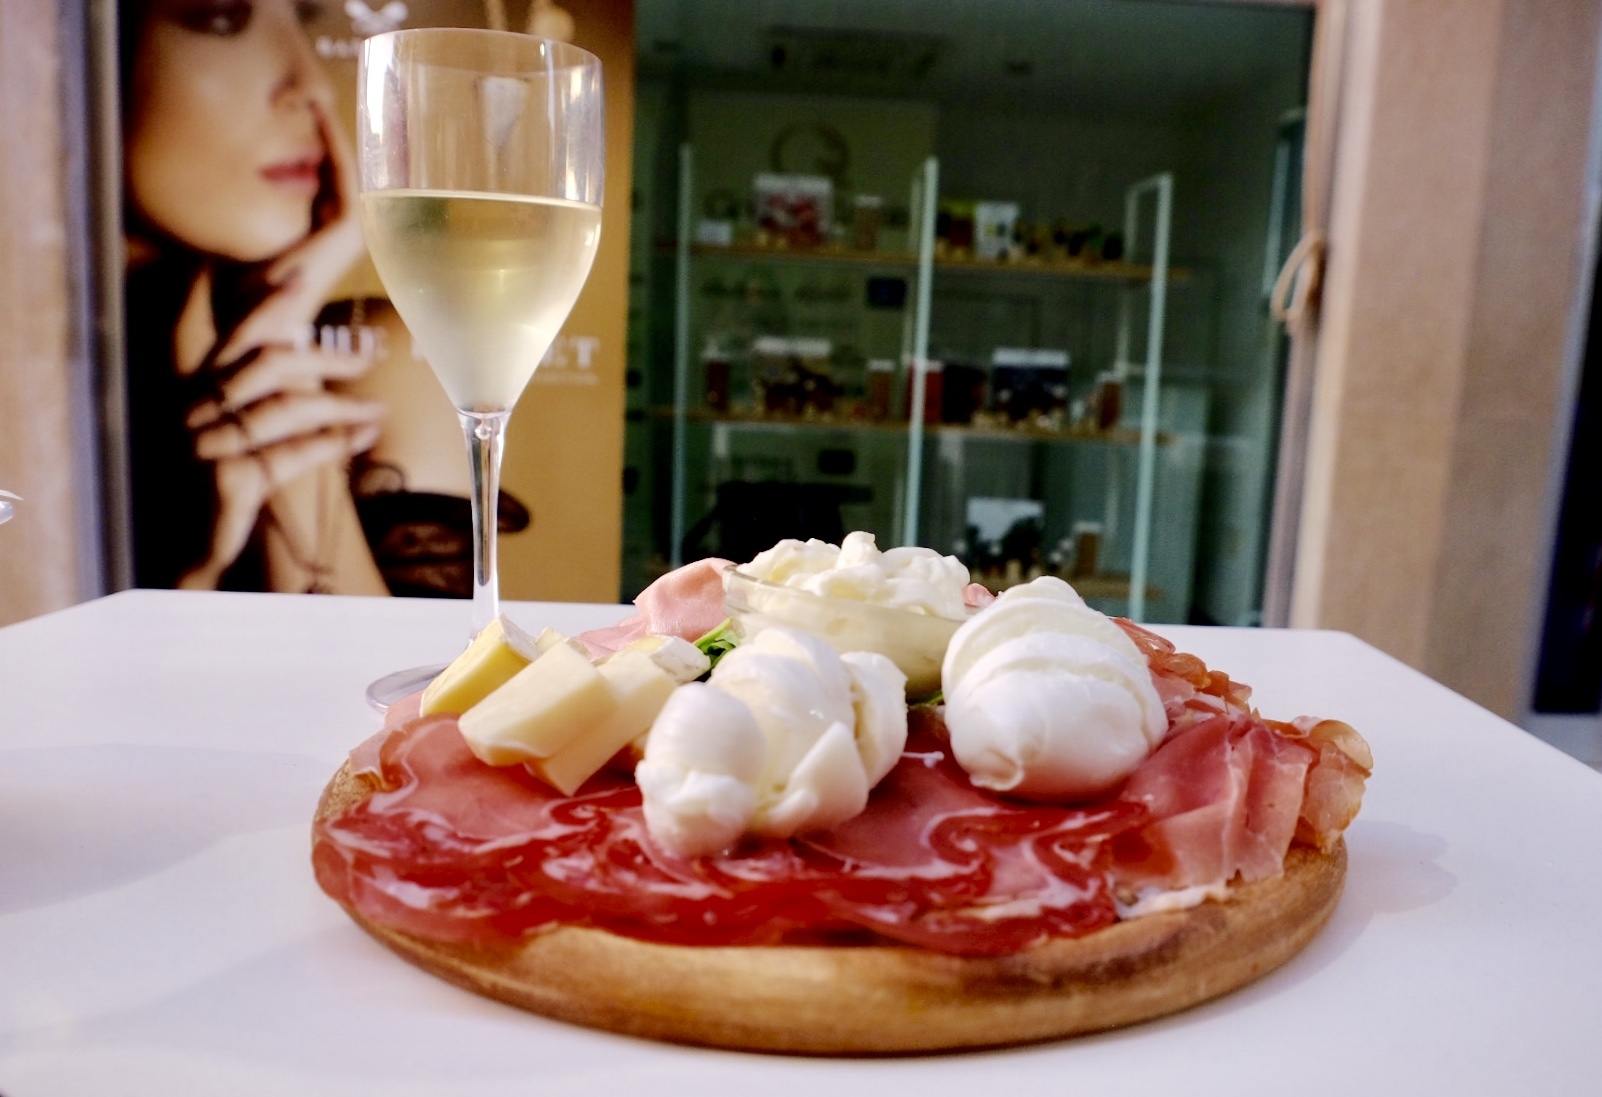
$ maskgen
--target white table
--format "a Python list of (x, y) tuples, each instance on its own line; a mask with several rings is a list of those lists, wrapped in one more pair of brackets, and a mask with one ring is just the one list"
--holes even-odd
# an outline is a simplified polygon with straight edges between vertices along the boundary
[[(402, 963), (358, 931), (313, 883), (307, 826), (319, 791), (348, 748), (376, 726), (361, 690), (377, 674), (450, 655), (465, 628), (462, 603), (133, 591), (0, 631), (0, 1092), (7, 1097), (66, 1094), (603, 1094), (959, 1094), (1380, 1094), (1602, 1093), (1602, 776), (1354, 639), (1340, 634), (1182, 628), (1163, 629), (1183, 647), (1251, 682), (1269, 715), (1315, 712), (1347, 718), (1371, 740), (1378, 764), (1362, 814), (1350, 832), (1349, 888), (1332, 922), (1303, 954), (1255, 986), (1187, 1013), (1124, 1031), (1019, 1050), (900, 1060), (812, 1060), (679, 1048), (565, 1026), (463, 993)], [(520, 622), (574, 630), (620, 617), (617, 606), (527, 605), (512, 608)]]

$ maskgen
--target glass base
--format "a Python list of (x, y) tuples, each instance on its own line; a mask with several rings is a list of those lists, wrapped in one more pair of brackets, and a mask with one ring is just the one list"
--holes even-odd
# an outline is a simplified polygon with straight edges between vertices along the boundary
[(423, 689), (445, 669), (445, 664), (409, 668), (380, 677), (369, 684), (365, 694), (368, 705), (381, 713), (403, 698)]

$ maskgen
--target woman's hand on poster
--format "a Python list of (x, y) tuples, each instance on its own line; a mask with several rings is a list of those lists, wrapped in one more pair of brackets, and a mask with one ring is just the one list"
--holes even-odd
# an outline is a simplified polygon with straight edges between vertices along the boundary
[(383, 404), (330, 392), (325, 383), (353, 378), (365, 372), (370, 363), (356, 356), (313, 348), (303, 349), (275, 346), (263, 348), (221, 386), (221, 399), (200, 404), (187, 417), (196, 455), (213, 467), (217, 509), (207, 558), (189, 574), (181, 585), (212, 587), (243, 550), (267, 501), (280, 489), (325, 466), (340, 466), (378, 442)]
[[(335, 285), (362, 250), (361, 233), (355, 214), (355, 177), (346, 145), (326, 119), (319, 117), (329, 155), (324, 168), (326, 179), (312, 232), (265, 270), (271, 293), (204, 356), (202, 367), (222, 373), (216, 397), (193, 407), (186, 420), (196, 456), (213, 467), (217, 510), (207, 557), (184, 577), (180, 585), (212, 587), (248, 544), (261, 511), (275, 493), (304, 476), (326, 466), (340, 467), (378, 441), (382, 404), (340, 394), (329, 387), (364, 374), (371, 363), (360, 357), (307, 343), (308, 327)], [(210, 312), (211, 278), (201, 275), (178, 326), (180, 344), (186, 331), (213, 330)]]

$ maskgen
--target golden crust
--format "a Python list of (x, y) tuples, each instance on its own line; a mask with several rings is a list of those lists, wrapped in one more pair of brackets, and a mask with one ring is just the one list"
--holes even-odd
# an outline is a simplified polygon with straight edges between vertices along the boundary
[[(364, 930), (409, 961), (464, 988), (558, 1019), (649, 1038), (740, 1049), (813, 1054), (881, 1054), (940, 1051), (1031, 1042), (1124, 1026), (1181, 1010), (1249, 983), (1284, 963), (1318, 933), (1338, 902), (1347, 866), (1344, 843), (1327, 853), (1294, 847), (1280, 878), (1234, 887), (1226, 900), (1122, 922), (1082, 938), (1058, 939), (1010, 957), (970, 958), (894, 946), (687, 947), (639, 941), (588, 928), (562, 927), (501, 948), (440, 944), (379, 927), (348, 911)], [(346, 769), (335, 774), (318, 806), (319, 819), (366, 797), (372, 789)]]

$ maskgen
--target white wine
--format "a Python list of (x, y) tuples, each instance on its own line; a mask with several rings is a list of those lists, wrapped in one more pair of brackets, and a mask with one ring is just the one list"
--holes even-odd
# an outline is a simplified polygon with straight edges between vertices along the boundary
[(396, 309), (455, 406), (464, 411), (503, 411), (513, 407), (567, 316), (592, 266), (600, 231), (598, 206), (556, 199), (426, 190), (387, 190), (362, 195), (367, 242), (373, 261)]

